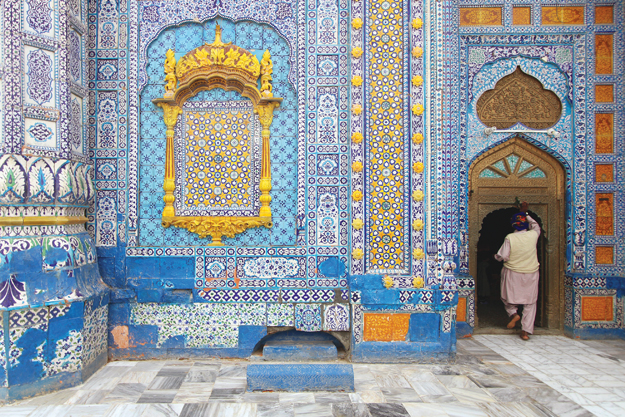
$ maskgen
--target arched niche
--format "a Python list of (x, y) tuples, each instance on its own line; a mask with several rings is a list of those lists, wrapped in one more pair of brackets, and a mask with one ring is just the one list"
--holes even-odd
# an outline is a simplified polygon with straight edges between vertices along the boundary
[[(221, 38), (221, 28), (216, 24), (214, 42), (196, 47), (177, 60), (173, 50), (168, 50), (164, 64), (165, 82), (163, 97), (151, 100), (155, 105), (163, 109), (163, 119), (166, 126), (166, 156), (163, 186), (165, 206), (162, 213), (162, 227), (174, 226), (186, 229), (202, 237), (212, 236), (212, 245), (221, 245), (222, 236), (232, 237), (250, 228), (273, 226), (270, 203), (271, 199), (270, 127), (273, 120), (273, 113), (283, 100), (273, 96), (272, 80), (273, 64), (269, 50), (265, 51), (260, 62), (255, 54), (230, 42), (225, 44)], [(223, 107), (201, 108), (189, 100), (201, 92), (217, 88), (238, 93), (248, 101), (232, 102)], [(260, 152), (260, 163), (255, 165), (254, 149)], [(255, 136), (260, 138), (257, 144), (254, 140)]]

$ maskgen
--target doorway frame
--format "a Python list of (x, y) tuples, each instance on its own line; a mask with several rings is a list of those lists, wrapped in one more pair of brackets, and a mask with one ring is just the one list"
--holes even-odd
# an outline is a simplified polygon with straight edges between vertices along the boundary
[[(556, 276), (548, 281), (546, 309), (546, 329), (563, 331), (565, 315), (565, 298), (564, 283), (566, 268), (567, 229), (566, 190), (569, 174), (565, 166), (552, 154), (526, 141), (518, 135), (514, 135), (503, 142), (479, 154), (471, 163), (468, 172), (469, 194), (468, 198), (469, 240), (469, 271), (477, 284), (477, 245), (483, 220), (488, 213), (483, 216), (479, 215), (479, 204), (492, 204), (493, 208), (489, 212), (510, 206), (514, 198), (513, 194), (502, 196), (493, 195), (482, 197), (479, 192), (478, 179), (479, 173), (486, 167), (516, 150), (521, 153), (529, 153), (539, 161), (543, 162), (540, 166), (549, 170), (548, 178), (555, 178), (556, 191), (546, 204), (556, 206), (549, 209), (558, 223), (553, 224), (552, 218), (548, 220), (551, 224), (547, 230), (553, 233), (554, 228), (557, 232), (555, 238), (548, 234), (549, 242), (547, 252), (549, 259), (549, 276)], [(478, 303), (474, 303), (474, 330), (479, 328), (479, 318), (477, 314), (477, 307)], [(477, 285), (473, 290), (474, 296), (477, 301)], [(494, 179), (490, 181), (499, 181)]]

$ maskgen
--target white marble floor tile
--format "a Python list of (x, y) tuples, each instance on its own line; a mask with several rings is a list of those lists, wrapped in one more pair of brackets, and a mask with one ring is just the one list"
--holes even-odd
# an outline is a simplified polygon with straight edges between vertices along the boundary
[(466, 404), (452, 403), (440, 404), (449, 417), (488, 417), (485, 411), (474, 405), (470, 406)]
[(595, 405), (584, 405), (583, 408), (590, 412), (595, 416), (600, 417), (621, 417), (620, 415), (616, 415), (609, 411), (599, 406)]
[(28, 417), (31, 413), (37, 409), (37, 406), (5, 406), (0, 408), (0, 417)]
[(407, 410), (411, 417), (447, 417), (449, 416), (442, 406), (437, 404), (425, 403), (403, 403), (406, 410)]
[(303, 393), (305, 392), (299, 393), (279, 393), (279, 403), (315, 403), (314, 393)]
[(118, 381), (121, 383), (139, 383), (149, 385), (159, 372), (157, 371), (150, 371), (136, 372), (132, 371), (126, 374)]
[(385, 397), (384, 396), (381, 391), (370, 390), (367, 390), (359, 392), (362, 402), (367, 403), (385, 403), (386, 401)]
[(457, 398), (461, 402), (467, 404), (471, 404), (481, 402), (496, 402), (497, 400), (487, 392), (483, 389), (477, 388), (478, 389), (462, 388), (450, 388), (449, 390), (453, 396)]
[(117, 404), (109, 408), (104, 417), (141, 417), (144, 412), (148, 409), (149, 405), (147, 404)]

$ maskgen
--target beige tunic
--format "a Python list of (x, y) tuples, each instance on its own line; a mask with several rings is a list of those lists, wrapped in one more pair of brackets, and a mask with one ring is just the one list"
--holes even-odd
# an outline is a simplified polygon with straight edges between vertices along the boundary
[[(538, 295), (539, 270), (529, 273), (523, 273), (514, 271), (504, 266), (501, 273), (501, 299), (509, 304), (523, 305), (536, 303)], [(507, 237), (495, 257), (497, 260), (506, 262), (510, 259), (511, 247), (508, 237)], [(526, 217), (530, 225), (530, 230), (526, 231), (516, 231), (513, 233), (536, 233), (540, 236), (540, 226), (529, 216)], [(536, 247), (534, 243), (533, 250), (525, 250), (526, 256), (531, 256), (536, 257)]]

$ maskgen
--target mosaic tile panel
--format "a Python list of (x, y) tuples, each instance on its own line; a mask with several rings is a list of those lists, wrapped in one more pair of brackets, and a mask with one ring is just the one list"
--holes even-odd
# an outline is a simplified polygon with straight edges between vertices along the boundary
[(179, 192), (177, 196), (177, 215), (232, 215), (255, 216), (260, 205), (257, 187), (260, 176), (260, 124), (257, 117), (253, 113), (252, 103), (248, 101), (231, 102), (226, 103), (214, 102), (194, 102), (184, 108), (182, 116), (183, 129), (178, 148), (180, 152), (177, 156), (177, 166), (185, 167), (176, 175)]
[(190, 348), (227, 347), (233, 348), (238, 346), (238, 326), (245, 325), (263, 326), (267, 325), (267, 307), (265, 303), (245, 304), (217, 304), (199, 303), (184, 305), (162, 305), (154, 303), (145, 303), (132, 306), (130, 324), (141, 325), (153, 325), (158, 326), (158, 338), (157, 347), (162, 347), (171, 337), (183, 336), (185, 346)]
[(385, 342), (398, 341), (402, 341), (406, 340), (406, 336), (409, 328), (410, 314), (367, 313), (364, 313), (364, 328), (363, 341), (380, 341)]
[(610, 84), (599, 84), (595, 86), (595, 101), (598, 103), (610, 103), (614, 102), (614, 85)]
[(322, 330), (321, 304), (295, 304), (295, 328), (300, 331), (311, 332)]
[(595, 182), (599, 183), (604, 182), (614, 182), (614, 165), (610, 164), (595, 164)]
[(333, 304), (324, 306), (324, 312), (323, 331), (350, 331), (350, 310), (348, 304)]
[(512, 25), (531, 25), (532, 19), (531, 15), (532, 11), (531, 12), (531, 7), (517, 6), (512, 6)]
[(596, 5), (595, 8), (595, 15), (594, 24), (614, 24), (614, 5)]
[[(407, 149), (404, 139), (406, 135), (406, 81), (405, 31), (407, 6), (403, 3), (394, 3), (396, 7), (391, 7), (389, 2), (376, 0), (369, 3), (367, 24), (370, 30), (366, 34), (367, 44), (368, 71), (373, 76), (366, 89), (369, 110), (370, 114), (367, 131), (367, 175), (368, 179), (367, 190), (369, 198), (367, 206), (369, 230), (367, 245), (368, 272), (400, 272), (408, 270), (408, 243), (409, 235), (406, 226), (409, 211), (407, 198), (408, 186), (408, 173), (404, 161), (408, 159)], [(359, 200), (353, 194), (352, 199)]]
[(604, 289), (579, 289), (574, 291), (574, 296), (573, 304), (574, 308), (573, 315), (574, 324), (575, 328), (600, 329), (621, 328), (623, 325), (623, 302), (615, 302), (616, 290)]
[(581, 296), (581, 322), (611, 321), (614, 321), (614, 310), (615, 298), (610, 296)]
[(614, 152), (614, 113), (595, 113), (595, 152), (599, 154), (610, 153)]
[(290, 303), (286, 303), (276, 304), (270, 303), (272, 304), (267, 304), (267, 326), (294, 326), (294, 304)]

